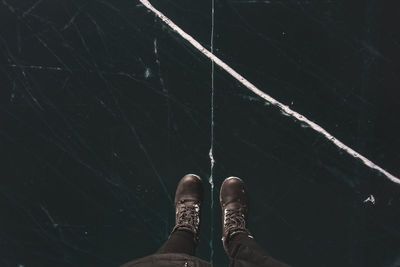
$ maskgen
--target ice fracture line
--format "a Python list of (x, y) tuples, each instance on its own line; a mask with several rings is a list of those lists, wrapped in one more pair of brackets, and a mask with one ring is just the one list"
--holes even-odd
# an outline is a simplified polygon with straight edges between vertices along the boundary
[[(211, 134), (211, 139), (210, 141), (211, 145), (209, 154), (210, 160), (210, 174), (209, 181), (211, 188), (211, 206), (210, 210), (211, 214), (210, 226), (210, 261), (212, 265), (214, 252), (213, 246), (214, 232), (214, 165), (215, 163), (213, 151), (214, 153), (214, 103), (215, 99), (214, 76), (214, 62), (215, 61), (211, 60), (211, 120), (210, 118), (211, 124), (210, 128)], [(210, 46), (212, 55), (214, 51), (214, 6), (215, 0), (211, 0), (211, 29)]]
[(163, 14), (151, 5), (148, 0), (139, 0), (142, 4), (168, 25), (173, 30), (186, 40), (198, 50), (216, 64), (227, 72), (233, 77), (250, 90), (271, 104), (279, 108), (282, 112), (295, 119), (307, 125), (330, 141), (339, 148), (355, 158), (359, 159), (367, 166), (379, 172), (395, 183), (400, 184), (400, 179), (388, 172), (365, 157), (343, 143), (317, 124), (311, 121), (304, 116), (290, 109), (288, 106), (281, 103), (259, 89), (246, 79), (209, 51), (193, 38)]

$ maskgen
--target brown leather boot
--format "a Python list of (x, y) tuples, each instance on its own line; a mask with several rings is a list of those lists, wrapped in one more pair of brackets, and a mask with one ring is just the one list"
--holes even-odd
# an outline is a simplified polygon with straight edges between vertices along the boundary
[(192, 174), (188, 174), (183, 177), (178, 184), (175, 195), (175, 201), (174, 199), (176, 215), (175, 220), (175, 226), (173, 229), (171, 234), (178, 230), (187, 231), (193, 233), (196, 245), (199, 239), (200, 213), (201, 203), (203, 199), (203, 184), (201, 179), (199, 176)]
[(225, 179), (221, 187), (220, 194), (220, 202), (222, 210), (222, 240), (224, 248), (227, 252), (227, 244), (232, 237), (237, 234), (242, 233), (249, 235), (251, 234), (247, 228), (247, 219), (248, 203), (247, 196), (244, 183), (240, 178), (236, 177), (230, 177)]

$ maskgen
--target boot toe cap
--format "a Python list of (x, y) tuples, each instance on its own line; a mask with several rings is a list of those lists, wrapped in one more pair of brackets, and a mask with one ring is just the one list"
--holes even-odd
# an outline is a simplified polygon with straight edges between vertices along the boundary
[(196, 201), (201, 202), (203, 198), (203, 183), (201, 179), (198, 175), (192, 174), (186, 174), (180, 181), (177, 187), (177, 188), (175, 196), (175, 203), (179, 202), (180, 201)]
[(220, 196), (220, 201), (223, 206), (227, 205), (232, 202), (238, 202), (242, 204), (247, 204), (247, 197), (245, 187), (243, 180), (237, 177), (231, 176), (233, 177), (226, 178), (223, 183), (221, 187)]

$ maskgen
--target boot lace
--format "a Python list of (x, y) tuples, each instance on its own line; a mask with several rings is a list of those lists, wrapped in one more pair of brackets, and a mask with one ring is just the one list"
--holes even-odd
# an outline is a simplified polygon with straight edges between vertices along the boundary
[(246, 232), (247, 232), (246, 225), (245, 215), (241, 209), (234, 209), (232, 210), (225, 210), (224, 223), (225, 228), (227, 232), (231, 233), (238, 230), (242, 230)]
[(199, 210), (200, 208), (198, 204), (188, 205), (183, 204), (178, 206), (177, 212), (176, 225), (174, 230), (178, 229), (179, 228), (187, 228), (191, 229), (193, 233), (197, 234), (198, 233), (199, 225)]

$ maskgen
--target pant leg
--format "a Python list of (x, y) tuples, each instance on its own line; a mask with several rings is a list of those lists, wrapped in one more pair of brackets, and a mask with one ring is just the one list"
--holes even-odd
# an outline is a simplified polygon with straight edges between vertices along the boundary
[(182, 253), (187, 254), (193, 256), (195, 255), (196, 244), (194, 240), (194, 236), (192, 232), (178, 230), (171, 234), (169, 238), (163, 245), (155, 254), (174, 253)]
[(230, 259), (230, 266), (233, 267), (269, 267), (288, 267), (290, 266), (273, 258), (261, 247), (257, 243), (254, 239), (246, 234), (241, 233), (232, 237), (232, 239), (228, 242), (227, 247), (227, 253)]

